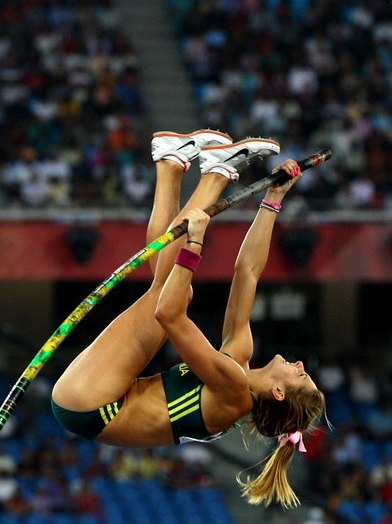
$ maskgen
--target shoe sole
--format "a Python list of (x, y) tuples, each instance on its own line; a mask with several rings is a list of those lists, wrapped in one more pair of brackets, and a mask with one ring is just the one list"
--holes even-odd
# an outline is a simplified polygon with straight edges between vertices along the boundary
[[(218, 131), (208, 130), (201, 130), (187, 134), (183, 134), (167, 131), (163, 131), (154, 133), (152, 137), (157, 138), (161, 137), (163, 138), (167, 137), (184, 138), (184, 139), (189, 138), (193, 138), (199, 135), (203, 135), (206, 141), (211, 141), (216, 140), (222, 142), (222, 145), (226, 145), (230, 146), (232, 144), (233, 140), (229, 135), (222, 133)], [(220, 145), (216, 147), (221, 147)], [(224, 142), (221, 140), (224, 139)]]
[[(266, 156), (270, 154), (280, 154), (280, 144), (276, 142), (271, 140), (257, 139), (244, 139), (244, 140), (225, 146), (213, 146), (202, 148), (202, 152), (205, 151), (210, 151), (234, 148), (238, 148), (242, 145), (246, 146), (250, 144), (258, 144), (266, 148), (266, 152), (259, 151), (259, 154)], [(250, 147), (251, 153), (254, 153)]]

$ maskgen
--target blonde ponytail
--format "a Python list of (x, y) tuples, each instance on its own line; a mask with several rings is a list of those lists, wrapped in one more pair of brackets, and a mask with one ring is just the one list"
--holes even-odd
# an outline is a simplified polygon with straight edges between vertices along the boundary
[(242, 493), (247, 499), (250, 504), (257, 505), (263, 503), (267, 507), (274, 501), (279, 503), (286, 509), (300, 506), (300, 501), (290, 486), (287, 477), (287, 471), (294, 455), (296, 443), (299, 443), (299, 451), (305, 451), (302, 440), (302, 432), (312, 429), (315, 422), (319, 420), (323, 414), (326, 418), (325, 405), (325, 398), (322, 392), (316, 389), (310, 391), (304, 388), (298, 389), (287, 388), (285, 401), (278, 401), (271, 396), (266, 398), (259, 395), (248, 422), (252, 428), (251, 433), (256, 432), (265, 437), (281, 437), (280, 446), (272, 453), (266, 462), (260, 475), (254, 479), (247, 478), (246, 482), (241, 481), (239, 473), (237, 480), (242, 487)]
[(266, 463), (260, 475), (256, 478), (252, 480), (248, 477), (245, 483), (240, 478), (240, 474), (237, 475), (237, 481), (242, 487), (242, 495), (247, 498), (249, 503), (255, 505), (263, 503), (267, 507), (274, 501), (279, 503), (286, 509), (295, 507), (300, 505), (300, 501), (290, 486), (287, 477), (287, 471), (295, 452), (295, 447), (292, 443), (288, 442), (275, 450)]

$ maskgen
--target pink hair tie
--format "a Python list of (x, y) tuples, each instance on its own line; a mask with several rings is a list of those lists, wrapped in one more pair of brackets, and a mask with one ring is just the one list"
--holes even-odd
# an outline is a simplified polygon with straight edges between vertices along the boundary
[(293, 433), (289, 433), (288, 436), (280, 440), (280, 446), (284, 445), (287, 442), (291, 442), (294, 446), (298, 443), (299, 443), (299, 447), (298, 448), (300, 452), (307, 452), (307, 451), (303, 442), (303, 437), (302, 433), (303, 432), (297, 431)]
[(196, 270), (202, 257), (198, 254), (192, 251), (182, 247), (175, 261), (175, 264), (179, 265), (193, 272)]

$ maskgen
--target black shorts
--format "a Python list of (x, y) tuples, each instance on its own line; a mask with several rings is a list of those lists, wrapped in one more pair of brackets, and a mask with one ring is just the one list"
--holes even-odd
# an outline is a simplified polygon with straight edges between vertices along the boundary
[(85, 412), (79, 412), (66, 409), (60, 406), (51, 399), (52, 410), (56, 419), (63, 428), (79, 436), (90, 440), (94, 440), (116, 415), (123, 405), (124, 397), (119, 400), (94, 410)]

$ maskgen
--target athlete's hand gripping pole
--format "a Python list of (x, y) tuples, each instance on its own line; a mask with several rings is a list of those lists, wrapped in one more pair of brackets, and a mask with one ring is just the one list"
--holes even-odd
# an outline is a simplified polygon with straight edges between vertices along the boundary
[[(167, 245), (187, 232), (187, 221), (183, 221), (171, 230), (158, 238), (134, 255), (117, 269), (85, 298), (71, 313), (44, 344), (27, 367), (11, 390), (0, 409), (0, 432), (11, 414), (31, 383), (36, 377), (45, 364), (68, 335), (79, 323), (113, 288), (127, 277), (132, 272)], [(205, 210), (208, 215), (212, 217), (264, 190), (276, 184), (282, 184), (291, 178), (283, 169), (246, 187), (219, 201)], [(301, 172), (329, 159), (332, 153), (330, 149), (325, 149), (298, 162)]]

